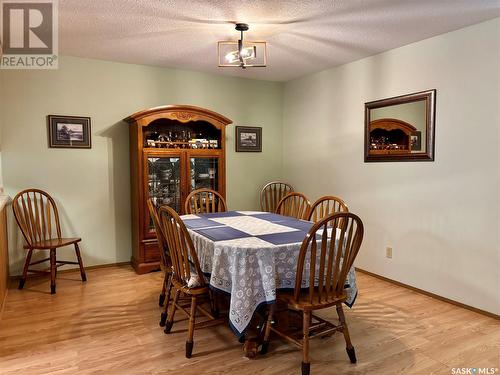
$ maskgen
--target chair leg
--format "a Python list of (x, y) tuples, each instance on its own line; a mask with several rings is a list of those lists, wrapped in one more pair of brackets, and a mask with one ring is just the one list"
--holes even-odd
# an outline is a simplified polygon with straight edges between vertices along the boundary
[(342, 330), (346, 343), (346, 351), (348, 355), (351, 362), (352, 363), (356, 363), (357, 361), (355, 353), (355, 350), (351, 342), (347, 324), (346, 321), (342, 306), (341, 304), (340, 304), (336, 306), (336, 307), (340, 322), (342, 326)]
[(260, 354), (265, 354), (268, 352), (268, 348), (270, 340), (271, 326), (274, 312), (276, 304), (269, 305), (269, 309), (266, 323), (265, 324), (264, 336), (260, 352)]
[(164, 276), (162, 287), (162, 290), (159, 297), (159, 306), (163, 306), (165, 300), (166, 294), (167, 285), (168, 281), (168, 273), (169, 272), (165, 271)]
[(175, 293), (174, 298), (172, 302), (172, 306), (169, 313), (168, 319), (166, 322), (164, 332), (167, 334), (169, 334), (173, 325), (173, 322), (177, 306), (178, 301), (180, 294), (180, 290), (176, 290)]
[(171, 279), (172, 275), (170, 273), (166, 273), (167, 279), (166, 294), (165, 299), (166, 299), (165, 303), (164, 310), (161, 314), (161, 317), (159, 325), (163, 327), (165, 325), (167, 318), (168, 314), (168, 310), (170, 303), (170, 299), (172, 287)]
[(82, 282), (86, 282), (87, 280), (85, 271), (79, 247), (77, 243), (75, 243), (74, 246), (75, 246), (75, 250), (77, 257), (79, 265), (81, 276)]
[(303, 351), (302, 370), (302, 375), (309, 375), (310, 371), (309, 347), (309, 329), (311, 321), (311, 311), (303, 311), (303, 343), (302, 347)]
[(23, 275), (21, 279), (19, 280), (19, 284), (18, 289), (23, 289), (25, 282), (27, 278), (28, 271), (31, 260), (33, 249), (29, 249), (28, 253), (26, 257), (25, 264), (23, 270)]
[(56, 292), (56, 271), (57, 267), (56, 260), (56, 249), (50, 249), (50, 263), (51, 283), (51, 294), (55, 294)]
[(191, 307), (190, 311), (189, 322), (188, 339), (186, 342), (186, 358), (191, 358), (193, 349), (194, 341), (193, 342), (196, 311), (196, 305), (197, 303), (196, 296), (192, 296), (191, 301)]

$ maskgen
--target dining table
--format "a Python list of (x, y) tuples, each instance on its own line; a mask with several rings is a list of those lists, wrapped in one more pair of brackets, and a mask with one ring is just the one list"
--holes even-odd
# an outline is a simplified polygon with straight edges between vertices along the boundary
[[(314, 223), (273, 213), (254, 211), (229, 211), (220, 213), (190, 214), (181, 216), (194, 245), (202, 271), (212, 290), (226, 292), (229, 296), (229, 325), (238, 337), (244, 334), (255, 312), (261, 305), (276, 303), (276, 293), (283, 289), (293, 289), (295, 284), (297, 261), (302, 243)], [(357, 294), (356, 278), (353, 266), (348, 274), (345, 290), (347, 297), (345, 303), (349, 308), (354, 304)], [(301, 287), (309, 287), (305, 284)]]

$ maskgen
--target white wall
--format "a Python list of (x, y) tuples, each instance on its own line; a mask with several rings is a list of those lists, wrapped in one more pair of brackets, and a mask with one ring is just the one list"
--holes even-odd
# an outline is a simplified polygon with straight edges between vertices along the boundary
[[(2, 137), (2, 168), (6, 192), (11, 196), (28, 187), (38, 187), (51, 193), (59, 204), (62, 215), (65, 235), (81, 235), (85, 265), (91, 265), (129, 261), (131, 254), (130, 221), (130, 199), (128, 125), (120, 120), (139, 110), (166, 104), (191, 104), (207, 108), (223, 114), (235, 122), (226, 128), (227, 142), (227, 195), (229, 207), (235, 209), (255, 209), (259, 207), (258, 192), (263, 183), (276, 178), (282, 167), (281, 129), (282, 123), (282, 84), (175, 70), (66, 57), (62, 57), (57, 71), (3, 71), (4, 90), (0, 102), (0, 118)], [(92, 150), (51, 149), (47, 148), (47, 133), (46, 118), (49, 114), (90, 116), (92, 120)], [(263, 126), (263, 153), (234, 153), (234, 125)], [(19, 274), (24, 257), (20, 235), (14, 225), (10, 230), (10, 274)]]
[[(313, 200), (324, 194), (340, 195), (347, 201), (352, 211), (360, 215), (365, 225), (365, 239), (357, 261), (357, 266), (381, 275), (496, 314), (500, 314), (500, 146), (500, 18), (406, 46), (375, 56), (289, 82), (285, 86), (284, 109), (284, 177)], [(425, 90), (437, 88), (436, 135), (436, 162), (363, 163), (364, 102)], [(393, 246), (393, 260), (385, 258), (385, 246)]]

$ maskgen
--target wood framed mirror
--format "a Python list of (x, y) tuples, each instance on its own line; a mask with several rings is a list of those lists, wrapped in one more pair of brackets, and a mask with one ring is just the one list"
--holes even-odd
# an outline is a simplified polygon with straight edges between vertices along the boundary
[(415, 161), (434, 161), (435, 110), (436, 90), (431, 90), (380, 100), (365, 103), (365, 162)]

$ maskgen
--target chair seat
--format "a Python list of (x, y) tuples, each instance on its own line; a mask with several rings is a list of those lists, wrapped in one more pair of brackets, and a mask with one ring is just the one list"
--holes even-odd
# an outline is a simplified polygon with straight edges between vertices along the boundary
[(189, 295), (195, 295), (208, 294), (209, 290), (209, 289), (208, 285), (202, 286), (189, 287), (183, 283), (181, 283), (173, 278), (172, 280), (172, 284), (183, 293)]
[(70, 245), (77, 243), (81, 241), (81, 238), (54, 238), (52, 239), (48, 239), (43, 241), (39, 241), (34, 243), (30, 245), (25, 245), (24, 248), (27, 249), (49, 249), (62, 247)]
[(294, 296), (294, 290), (289, 291), (278, 291), (277, 298), (292, 307), (299, 310), (314, 310), (321, 309), (333, 306), (343, 302), (347, 300), (347, 295), (343, 294), (339, 296), (329, 296), (329, 298), (325, 298), (323, 294), (320, 302), (318, 294), (316, 292), (313, 296), (312, 302), (309, 301), (309, 291), (305, 290), (300, 294), (299, 301), (296, 300)]

